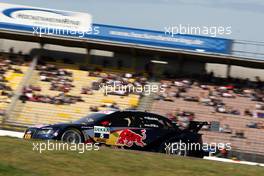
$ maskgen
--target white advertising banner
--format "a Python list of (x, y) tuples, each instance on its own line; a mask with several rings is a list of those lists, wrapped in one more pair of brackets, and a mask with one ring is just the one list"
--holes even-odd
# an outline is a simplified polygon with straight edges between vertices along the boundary
[(8, 3), (0, 3), (0, 23), (14, 24), (17, 25), (37, 27), (49, 28), (60, 29), (64, 29), (76, 31), (90, 31), (92, 23), (92, 18), (90, 14), (86, 13), (74, 12), (57, 10), (40, 8), (27, 6), (7, 4)]

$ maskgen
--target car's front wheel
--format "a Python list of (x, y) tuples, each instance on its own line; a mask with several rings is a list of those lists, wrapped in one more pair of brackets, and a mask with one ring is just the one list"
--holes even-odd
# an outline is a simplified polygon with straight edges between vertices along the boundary
[(61, 140), (62, 142), (71, 143), (79, 143), (83, 142), (81, 133), (77, 130), (73, 129), (68, 129), (70, 130), (66, 130), (62, 135)]

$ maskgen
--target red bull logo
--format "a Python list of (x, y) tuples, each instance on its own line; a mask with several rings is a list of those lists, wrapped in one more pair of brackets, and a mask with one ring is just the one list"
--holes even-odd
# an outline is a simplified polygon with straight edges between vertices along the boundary
[(144, 147), (146, 144), (142, 141), (146, 139), (146, 130), (141, 130), (141, 134), (143, 135), (140, 135), (128, 129), (126, 129), (121, 132), (117, 141), (117, 144), (126, 145), (124, 146), (130, 147), (134, 145), (132, 144), (136, 144), (137, 146)]

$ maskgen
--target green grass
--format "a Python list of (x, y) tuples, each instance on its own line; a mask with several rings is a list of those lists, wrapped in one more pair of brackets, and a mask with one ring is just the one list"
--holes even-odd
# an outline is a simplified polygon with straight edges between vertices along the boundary
[(32, 150), (33, 146), (31, 142), (19, 139), (4, 137), (0, 137), (0, 176), (46, 176), (50, 175), (59, 176), (92, 175), (101, 176), (101, 175), (110, 176), (173, 176), (177, 175), (182, 176), (252, 176), (259, 176), (263, 175), (264, 171), (263, 167), (234, 164), (224, 163), (199, 159), (177, 157), (175, 156), (168, 156), (163, 154), (149, 153), (133, 151), (127, 151), (104, 148), (99, 151), (88, 151), (82, 154), (75, 151), (46, 151), (42, 153)]

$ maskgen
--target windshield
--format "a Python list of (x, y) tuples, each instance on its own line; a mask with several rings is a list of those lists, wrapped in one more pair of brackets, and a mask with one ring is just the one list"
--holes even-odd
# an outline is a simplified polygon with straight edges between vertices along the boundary
[(78, 120), (72, 122), (72, 123), (77, 124), (83, 124), (92, 123), (99, 120), (103, 117), (107, 115), (108, 114), (100, 113), (93, 113), (89, 115)]

